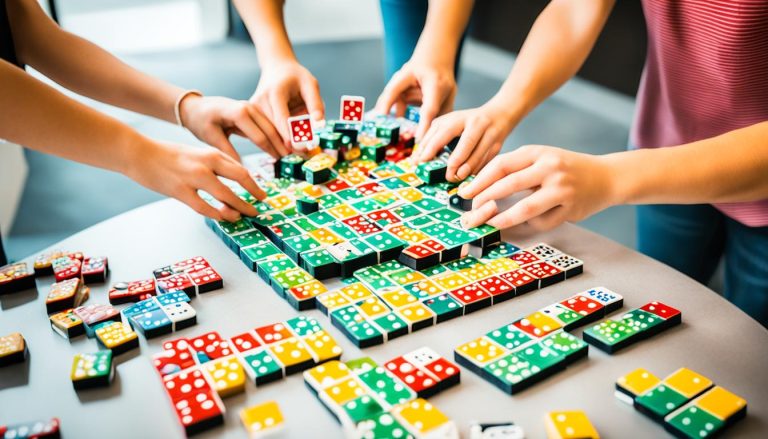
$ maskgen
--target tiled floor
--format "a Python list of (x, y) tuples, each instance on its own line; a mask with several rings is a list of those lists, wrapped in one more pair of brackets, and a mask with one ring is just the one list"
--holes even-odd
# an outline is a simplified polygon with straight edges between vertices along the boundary
[[(122, 212), (161, 198), (120, 175), (27, 151), (30, 173), (17, 219), (6, 244), (10, 259), (24, 257), (77, 231)], [(622, 150), (626, 144), (629, 122), (627, 111), (632, 101), (578, 80), (538, 107), (515, 131), (505, 144), (505, 151), (527, 143), (535, 143), (565, 146), (582, 152), (601, 153)], [(252, 46), (239, 41), (229, 41), (205, 47), (123, 57), (128, 63), (181, 86), (200, 89), (210, 95), (216, 94), (246, 99), (255, 88), (259, 71)], [(373, 102), (384, 83), (381, 44), (379, 40), (298, 44), (297, 53), (301, 60), (318, 78), (331, 117), (335, 117), (336, 104), (341, 94), (360, 94)], [(481, 104), (495, 92), (512, 61), (512, 57), (482, 50), (471, 44), (464, 58), (456, 107), (465, 108)], [(611, 208), (583, 222), (583, 226), (632, 247), (635, 241), (633, 208), (628, 207)], [(97, 105), (129, 123), (145, 134), (168, 140), (194, 142), (193, 136), (169, 124), (111, 108)], [(254, 147), (243, 141), (237, 141), (238, 148), (244, 153)]]

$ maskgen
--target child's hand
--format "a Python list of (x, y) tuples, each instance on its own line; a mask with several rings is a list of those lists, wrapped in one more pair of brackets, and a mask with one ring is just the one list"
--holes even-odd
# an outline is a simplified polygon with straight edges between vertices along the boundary
[[(133, 148), (124, 173), (129, 177), (148, 188), (168, 196), (175, 198), (189, 206), (198, 213), (216, 220), (236, 221), (242, 215), (254, 216), (258, 213), (255, 208), (236, 196), (218, 177), (222, 177), (235, 181), (257, 198), (261, 200), (266, 196), (265, 192), (258, 186), (245, 168), (233, 158), (216, 149), (210, 148), (195, 148), (179, 145), (166, 144), (145, 139)], [(217, 209), (210, 205), (199, 196), (198, 190), (203, 190), (224, 204)]]
[[(496, 157), (482, 170), (472, 182), (458, 192), (461, 197), (473, 199), (473, 210), (462, 217), (462, 224), (469, 228), (486, 222), (498, 228), (508, 228), (527, 222), (537, 230), (549, 230), (566, 221), (578, 221), (619, 202), (615, 188), (616, 178), (606, 156), (596, 156), (578, 153), (554, 147), (535, 145), (528, 145)], [(495, 201), (525, 190), (534, 191), (503, 212), (499, 212)]]
[(383, 90), (376, 103), (376, 111), (381, 114), (388, 114), (394, 105), (396, 116), (400, 117), (404, 115), (407, 105), (420, 105), (420, 122), (414, 137), (418, 140), (422, 138), (438, 115), (446, 113), (452, 109), (457, 88), (452, 65), (443, 67), (427, 62), (412, 59), (394, 74)]
[(271, 121), (281, 135), (286, 147), (290, 147), (290, 138), (287, 119), (292, 116), (308, 112), (313, 120), (324, 120), (324, 105), (320, 93), (318, 81), (307, 69), (297, 62), (293, 61), (284, 61), (282, 62), (273, 62), (263, 68), (258, 85), (250, 101), (258, 107)]
[(446, 176), (449, 181), (460, 181), (479, 170), (499, 153), (504, 141), (515, 125), (500, 107), (490, 102), (481, 107), (449, 113), (436, 119), (424, 137), (419, 143), (417, 162), (423, 162), (433, 159), (454, 137), (461, 136), (457, 146), (450, 156)]
[(289, 153), (282, 139), (271, 122), (256, 106), (245, 101), (239, 101), (222, 97), (202, 97), (194, 95), (187, 95), (180, 104), (181, 122), (199, 139), (219, 149), (239, 161), (239, 156), (229, 140), (230, 134), (236, 134), (247, 138), (274, 158), (278, 158)]

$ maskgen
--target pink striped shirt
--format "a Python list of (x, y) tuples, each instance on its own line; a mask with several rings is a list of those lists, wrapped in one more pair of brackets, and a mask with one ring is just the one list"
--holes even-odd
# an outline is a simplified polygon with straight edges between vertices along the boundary
[[(648, 31), (648, 47), (647, 58), (637, 98), (638, 106), (630, 141), (639, 147), (649, 148), (683, 144), (711, 137), (768, 120), (768, 0), (642, 0)], [(768, 199), (754, 202), (714, 204), (716, 208), (732, 218), (748, 226), (768, 226)]]

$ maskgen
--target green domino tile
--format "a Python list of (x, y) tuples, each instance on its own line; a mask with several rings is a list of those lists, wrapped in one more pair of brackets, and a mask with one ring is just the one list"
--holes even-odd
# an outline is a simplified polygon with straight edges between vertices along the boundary
[(424, 227), (435, 223), (435, 219), (426, 214), (416, 217), (409, 218), (408, 221), (404, 222), (405, 225), (411, 228), (420, 229), (420, 230)]
[(502, 242), (486, 255), (486, 259), (497, 259), (503, 257), (507, 257), (511, 255), (520, 250), (520, 248), (512, 244), (506, 242)]
[(301, 315), (290, 319), (286, 321), (287, 326), (289, 326), (299, 337), (303, 337), (320, 331), (323, 329), (317, 320), (313, 318)]
[(359, 375), (360, 380), (376, 393), (382, 400), (392, 406), (400, 404), (416, 399), (417, 395), (399, 380), (391, 375), (382, 367), (378, 366), (374, 367)]
[(406, 242), (388, 232), (385, 231), (377, 233), (365, 237), (363, 240), (374, 249), (381, 251), (394, 249), (405, 246)]
[(441, 202), (433, 198), (425, 196), (421, 199), (413, 203), (417, 208), (426, 212), (432, 212), (440, 209), (445, 207), (445, 203), (441, 203)]
[(269, 212), (273, 210), (271, 206), (261, 201), (257, 201), (257, 202), (253, 204), (254, 208), (256, 209), (258, 214), (263, 214)]
[(265, 214), (260, 214), (255, 217), (250, 217), (249, 219), (251, 223), (255, 226), (264, 228), (275, 225), (281, 224), (287, 220), (287, 216), (282, 213), (263, 213)]
[(375, 369), (379, 367), (375, 361), (369, 357), (362, 357), (346, 361), (345, 364), (349, 370), (356, 374), (363, 374), (367, 372)]
[(279, 177), (271, 179), (271, 181), (279, 190), (283, 191), (289, 188), (295, 184), (296, 180), (290, 177)]
[(391, 190), (408, 187), (408, 184), (396, 177), (391, 177), (378, 181), (382, 186), (386, 187)]
[(673, 390), (662, 383), (645, 393), (635, 398), (635, 404), (645, 412), (650, 414), (655, 418), (660, 419), (684, 405), (688, 400), (685, 396)]
[(318, 203), (322, 209), (328, 209), (344, 203), (344, 200), (339, 197), (333, 193), (325, 194), (317, 198)]
[(358, 270), (354, 273), (354, 277), (361, 281), (370, 286), (375, 290), (378, 290), (383, 288), (396, 286), (396, 284), (388, 279), (388, 278), (377, 272), (369, 267), (367, 267), (362, 269)]
[(283, 214), (290, 219), (300, 214), (299, 213), (297, 209), (296, 206), (291, 206), (281, 211), (282, 215)]
[(373, 418), (385, 410), (380, 406), (376, 400), (369, 395), (363, 395), (345, 403), (342, 407), (349, 419), (355, 424), (365, 420)]
[(547, 336), (542, 342), (544, 346), (568, 358), (578, 357), (581, 354), (585, 354), (588, 347), (587, 343), (565, 331), (559, 331)]
[(357, 237), (357, 234), (349, 227), (345, 224), (339, 221), (336, 221), (325, 225), (327, 226), (324, 226), (339, 236), (347, 240), (352, 239)]
[(389, 413), (383, 412), (371, 419), (365, 420), (358, 424), (357, 431), (360, 437), (369, 438), (393, 438), (412, 439), (413, 435), (408, 432), (409, 431)]
[(305, 217), (298, 217), (292, 220), (293, 224), (301, 229), (306, 233), (316, 230), (318, 227), (315, 225)]
[(260, 264), (258, 269), (260, 276), (266, 280), (270, 278), (273, 274), (293, 269), (298, 268), (295, 262), (289, 258), (284, 257), (267, 260)]
[(318, 136), (320, 148), (325, 149), (331, 149), (336, 150), (340, 148), (342, 135), (341, 133), (331, 131), (321, 132)]
[(532, 364), (522, 357), (512, 353), (501, 358), (485, 366), (483, 369), (484, 374), (490, 378), (491, 382), (509, 393), (513, 393), (518, 387), (522, 387), (522, 383), (526, 380), (529, 380), (542, 372), (541, 368)]
[(429, 298), (438, 294), (444, 293), (437, 284), (431, 281), (419, 281), (406, 285), (403, 287), (408, 293), (412, 295), (418, 299), (424, 299)]
[(693, 439), (710, 437), (718, 433), (724, 426), (724, 422), (711, 414), (695, 406), (690, 406), (677, 413), (667, 418), (666, 421), (667, 425), (672, 427), (677, 433), (681, 433), (686, 437)]
[(391, 212), (403, 220), (415, 217), (422, 214), (422, 211), (416, 207), (410, 204), (406, 204), (404, 205), (398, 206), (391, 209)]
[(482, 224), (482, 225), (468, 229), (466, 230), (477, 235), (475, 236), (481, 237), (489, 235), (500, 231), (497, 228), (487, 224)]
[(377, 329), (367, 322), (362, 322), (360, 323), (354, 324), (347, 327), (348, 334), (355, 343), (360, 347), (366, 347), (372, 345), (383, 343), (383, 334)]
[(242, 260), (248, 264), (253, 271), (255, 271), (257, 263), (267, 258), (278, 254), (282, 254), (278, 248), (271, 243), (266, 243), (259, 245), (241, 249), (240, 254)]
[(253, 374), (257, 383), (261, 382), (260, 378), (269, 376), (281, 372), (282, 367), (274, 357), (269, 354), (267, 350), (262, 349), (256, 352), (244, 356), (244, 359), (247, 366), (253, 373)]
[(609, 319), (585, 329), (583, 334), (587, 334), (601, 343), (609, 347), (622, 343), (639, 333), (639, 329), (631, 321), (627, 322), (622, 320), (616, 321)]
[(222, 231), (228, 235), (245, 232), (253, 229), (253, 226), (249, 222), (244, 219), (241, 219), (235, 222), (219, 221), (218, 220), (218, 224)]
[(444, 222), (453, 222), (461, 217), (461, 213), (455, 210), (447, 207), (436, 211), (430, 214), (434, 218), (439, 221)]
[(400, 270), (407, 267), (396, 260), (392, 260), (370, 267), (375, 271), (381, 274), (385, 274)]
[(438, 322), (446, 320), (446, 317), (454, 314), (457, 317), (462, 314), (462, 304), (449, 295), (447, 294), (442, 294), (433, 298), (425, 300), (423, 303), (435, 313)]
[(317, 267), (337, 262), (332, 255), (325, 249), (319, 249), (312, 251), (302, 253), (301, 257), (303, 262), (312, 266)]
[(445, 265), (437, 265), (424, 270), (422, 270), (422, 273), (429, 277), (434, 277), (442, 273), (449, 271), (449, 267), (448, 269)]
[(438, 236), (441, 241), (449, 246), (456, 246), (470, 243), (478, 239), (478, 236), (471, 232), (458, 229), (457, 228), (447, 227), (447, 230)]
[(415, 278), (416, 271), (406, 267), (406, 268), (388, 273), (387, 276), (393, 281), (399, 285), (408, 285), (418, 281), (419, 279)]
[(626, 324), (635, 328), (639, 332), (647, 331), (664, 322), (664, 319), (652, 313), (640, 309), (636, 309), (625, 313), (622, 317), (622, 321)]
[(319, 211), (305, 216), (311, 221), (311, 222), (318, 226), (322, 226), (329, 223), (336, 221), (336, 218), (324, 211)]
[(516, 351), (517, 355), (531, 363), (531, 365), (536, 366), (543, 370), (560, 365), (566, 360), (565, 356), (557, 352), (546, 347), (540, 343), (534, 343), (525, 346)]
[(300, 253), (318, 249), (322, 246), (316, 239), (308, 235), (301, 235), (288, 238), (284, 240), (284, 250), (287, 255), (296, 261)]
[(566, 328), (585, 317), (570, 309), (565, 307), (558, 303), (559, 304), (554, 304), (542, 309), (542, 313), (546, 315), (562, 322)]
[(510, 350), (514, 350), (534, 340), (528, 335), (518, 329), (514, 325), (510, 324), (488, 332), (486, 336), (490, 338), (501, 345)]
[(268, 242), (268, 239), (260, 232), (256, 230), (251, 231), (232, 236), (232, 239), (236, 245), (240, 248), (249, 247), (264, 244)]
[(368, 213), (381, 208), (383, 206), (375, 200), (371, 199), (364, 199), (359, 201), (358, 201), (351, 204), (351, 207), (358, 211), (362, 213)]
[(359, 281), (356, 277), (352, 276), (353, 277), (340, 278), (340, 280), (344, 285), (348, 285), (353, 284), (359, 282)]
[(270, 276), (272, 281), (272, 286), (279, 286), (282, 291), (284, 291), (294, 287), (308, 282), (314, 279), (310, 274), (300, 268), (293, 269), (275, 273)]
[(279, 230), (272, 229), (277, 236), (284, 240), (290, 238), (303, 235), (305, 233), (303, 229), (295, 225), (291, 221), (287, 221), (283, 223), (275, 226), (279, 228)]
[(466, 257), (453, 261), (444, 264), (446, 268), (452, 271), (460, 271), (464, 269), (471, 268), (477, 265), (482, 263), (480, 260), (472, 256), (466, 256)]
[(389, 338), (394, 338), (395, 334), (405, 335), (403, 333), (408, 333), (408, 326), (406, 322), (395, 314), (393, 312), (374, 319), (375, 324), (385, 331)]
[(340, 197), (342, 200), (346, 201), (359, 200), (365, 196), (361, 193), (354, 187), (349, 187), (351, 188), (344, 189), (340, 191), (336, 192), (336, 195)]

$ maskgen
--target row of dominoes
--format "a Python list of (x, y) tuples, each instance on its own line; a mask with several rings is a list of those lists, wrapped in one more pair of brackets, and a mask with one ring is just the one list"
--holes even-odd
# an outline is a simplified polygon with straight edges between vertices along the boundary
[(727, 428), (746, 416), (748, 401), (724, 388), (714, 384), (712, 380), (696, 372), (686, 368), (680, 368), (662, 380), (647, 370), (639, 368), (619, 378), (616, 383), (616, 396), (622, 401), (634, 406), (637, 410), (663, 425), (665, 429), (678, 438), (689, 439), (713, 437), (721, 433)]
[(0, 295), (13, 293), (36, 288), (35, 277), (47, 276), (53, 274), (57, 282), (73, 279), (77, 279), (83, 283), (105, 282), (109, 271), (107, 257), (86, 257), (80, 252), (66, 252), (58, 250), (39, 255), (33, 263), (34, 271), (29, 269), (27, 262), (15, 263), (0, 267)]

